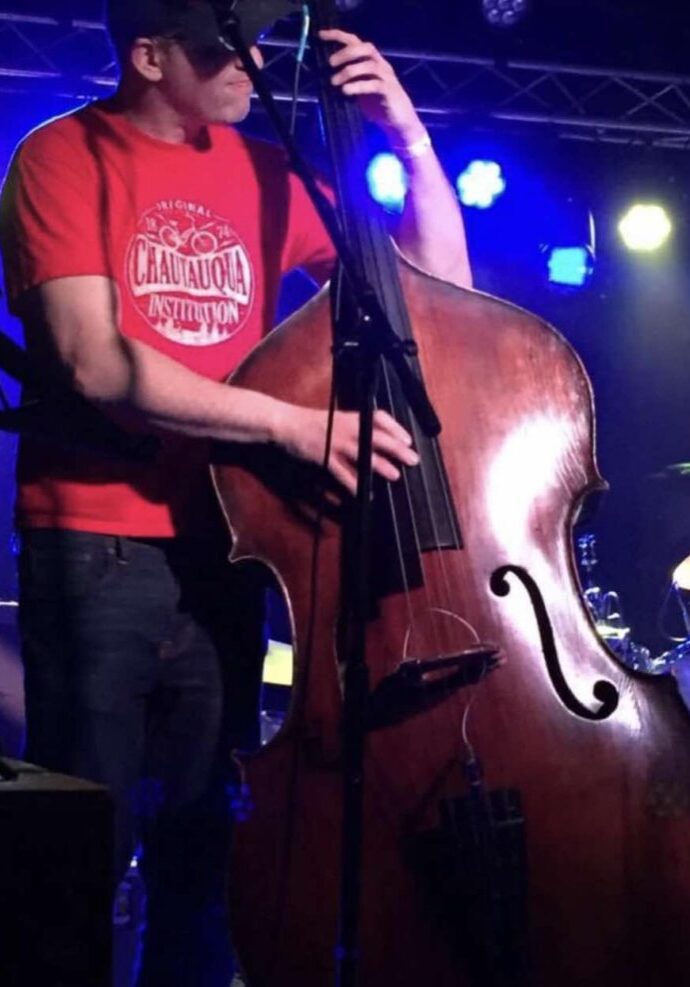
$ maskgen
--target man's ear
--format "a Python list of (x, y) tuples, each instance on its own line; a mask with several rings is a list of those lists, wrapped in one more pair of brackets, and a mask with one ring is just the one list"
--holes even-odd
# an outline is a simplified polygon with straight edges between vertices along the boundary
[(162, 60), (164, 56), (162, 45), (157, 44), (154, 39), (143, 37), (135, 39), (130, 50), (130, 61), (132, 66), (138, 74), (148, 82), (159, 82), (162, 76)]

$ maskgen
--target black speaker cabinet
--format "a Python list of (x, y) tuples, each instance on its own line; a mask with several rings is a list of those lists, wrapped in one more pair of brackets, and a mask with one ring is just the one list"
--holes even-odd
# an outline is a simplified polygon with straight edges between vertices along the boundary
[(9, 759), (6, 763), (16, 772), (16, 778), (0, 781), (0, 984), (4, 987), (110, 987), (112, 882), (112, 808), (106, 788), (70, 777), (55, 774)]

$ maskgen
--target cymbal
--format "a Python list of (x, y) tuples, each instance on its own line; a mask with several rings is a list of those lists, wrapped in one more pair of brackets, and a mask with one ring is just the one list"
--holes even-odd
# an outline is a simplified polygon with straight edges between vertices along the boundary
[(690, 462), (680, 462), (667, 465), (657, 472), (647, 474), (646, 479), (668, 482), (675, 482), (690, 483)]
[(681, 590), (690, 591), (690, 556), (686, 556), (675, 568), (672, 575), (672, 581), (675, 586)]

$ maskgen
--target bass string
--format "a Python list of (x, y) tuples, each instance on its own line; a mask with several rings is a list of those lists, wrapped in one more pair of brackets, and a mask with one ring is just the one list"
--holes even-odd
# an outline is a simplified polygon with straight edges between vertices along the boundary
[[(440, 656), (444, 650), (441, 637), (433, 616), (439, 608), (452, 611), (455, 597), (441, 541), (434, 502), (426, 468), (423, 457), (420, 465), (412, 468), (420, 471), (423, 500), (421, 505), (415, 503), (407, 468), (403, 467), (401, 480), (413, 533), (415, 562), (420, 571), (424, 572), (424, 553), (417, 515), (420, 510), (426, 512), (432, 531), (433, 545), (428, 554), (435, 553), (438, 558), (441, 577), (441, 594), (439, 599), (433, 599), (426, 577), (424, 581), (424, 594), (427, 613), (430, 617), (436, 652)], [(372, 241), (370, 255), (373, 261), (377, 286), (396, 285), (395, 299), (398, 318), (393, 320), (394, 325), (405, 325), (407, 314), (398, 274), (397, 263), (390, 240), (387, 235), (376, 240), (370, 225), (364, 227)], [(391, 485), (387, 484), (388, 501), (395, 535), (401, 580), (406, 588), (407, 604), (411, 628), (417, 623), (410, 590), (411, 581), (403, 547), (400, 521)], [(394, 401), (391, 372), (382, 360), (382, 373), (388, 405), (393, 411)], [(424, 444), (431, 447), (433, 462), (439, 476), (443, 476), (443, 467), (437, 440), (432, 439)], [(445, 509), (451, 516), (454, 512), (445, 481), (442, 485)], [(413, 335), (411, 326), (405, 335)]]
[[(402, 468), (402, 482), (414, 540), (414, 561), (423, 574), (424, 586), (425, 627), (431, 626), (433, 647), (439, 657), (449, 652), (457, 639), (453, 632), (448, 639), (439, 625), (449, 628), (448, 616), (451, 615), (466, 623), (456, 611), (457, 601), (460, 597), (458, 587), (450, 573), (445, 550), (442, 546), (433, 494), (429, 482), (427, 468), (423, 459), (420, 466), (412, 468), (421, 470), (422, 504), (417, 504), (409, 481), (407, 468)], [(407, 319), (409, 330), (398, 335), (413, 336), (398, 274), (397, 260), (387, 233), (376, 239), (371, 224), (358, 224), (356, 232), (371, 239), (369, 254), (376, 278), (376, 287), (396, 285), (395, 306), (400, 314), (396, 322), (404, 326)], [(392, 486), (388, 483), (386, 489), (394, 536), (400, 577), (404, 587), (410, 630), (417, 630), (418, 640), (422, 641), (416, 609), (411, 596), (411, 582), (401, 534), (401, 525)], [(423, 564), (424, 555), (437, 557), (440, 576), (440, 594), (434, 586), (433, 594)], [(418, 511), (426, 512), (432, 532), (433, 546), (427, 553), (423, 550), (418, 521)], [(439, 477), (445, 478), (439, 441), (434, 438), (424, 443), (426, 451), (431, 450), (432, 461)], [(391, 372), (382, 360), (382, 374), (389, 408), (394, 408)], [(455, 511), (446, 482), (441, 482), (443, 506), (450, 517)], [(457, 711), (456, 729), (460, 737), (467, 708), (452, 703), (452, 709)], [(402, 656), (403, 661), (410, 658), (405, 647)], [(432, 724), (436, 724), (436, 717), (432, 717)]]
[[(380, 298), (383, 281), (379, 257), (380, 252), (376, 247), (370, 222), (364, 223), (358, 221), (359, 210), (352, 208), (351, 195), (352, 172), (348, 165), (361, 159), (362, 134), (361, 119), (354, 106), (346, 102), (340, 94), (325, 86), (321, 101), (333, 164), (334, 179), (342, 229), (346, 240), (359, 263), (361, 271), (366, 271)], [(409, 623), (413, 625), (415, 620), (410, 591), (410, 580), (405, 561), (402, 536), (390, 487), (386, 486), (390, 506), (399, 575), (402, 583)], [(330, 25), (332, 19), (322, 3), (318, 12), (325, 24)], [(315, 48), (322, 67), (326, 64), (322, 44), (316, 40)], [(421, 545), (418, 532), (414, 529), (415, 549), (421, 566)], [(382, 361), (381, 370), (390, 399), (391, 392), (386, 368)], [(319, 25), (317, 19), (314, 24), (315, 30)], [(409, 497), (409, 489), (406, 483), (406, 492)], [(367, 218), (371, 221), (371, 209)]]
[[(321, 100), (333, 163), (342, 227), (354, 252), (400, 336), (412, 335), (398, 272), (398, 263), (387, 231), (379, 216), (374, 215), (373, 204), (366, 194), (362, 194), (364, 140), (361, 115), (358, 108), (331, 87), (324, 86)], [(402, 469), (402, 482), (412, 530), (413, 549), (412, 558), (406, 554), (398, 511), (390, 485), (386, 485), (399, 576), (402, 584), (409, 627), (405, 639), (409, 639), (409, 629), (416, 632), (417, 640), (422, 641), (417, 614), (419, 607), (412, 598), (410, 568), (415, 563), (422, 574), (424, 554), (417, 517), (417, 511), (425, 510), (429, 518), (433, 545), (429, 551), (439, 557), (440, 591), (434, 586), (433, 595), (426, 577), (423, 578), (423, 601), (421, 609), (426, 611), (425, 628), (431, 626), (432, 644), (439, 657), (446, 652), (438, 614), (440, 610), (453, 611), (455, 596), (445, 557), (425, 467), (422, 463), (417, 469), (421, 471), (422, 504), (416, 503), (405, 468)], [(393, 396), (388, 368), (383, 364), (382, 371), (389, 407), (394, 411)], [(315, 45), (322, 72), (328, 71), (324, 45), (316, 40)], [(432, 463), (440, 473), (441, 457), (436, 441), (432, 440)], [(444, 508), (452, 510), (445, 481), (443, 486)], [(316, 13), (326, 16), (325, 5), (318, 5), (321, 9)], [(401, 640), (401, 660), (407, 657)], [(360, 208), (365, 202), (369, 209)]]

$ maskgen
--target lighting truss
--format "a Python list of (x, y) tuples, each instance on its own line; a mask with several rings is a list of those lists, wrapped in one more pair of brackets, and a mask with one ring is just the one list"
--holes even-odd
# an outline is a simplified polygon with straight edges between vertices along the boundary
[[(405, 84), (428, 127), (481, 127), (493, 129), (507, 126), (546, 129), (563, 139), (642, 144), (690, 151), (690, 77), (592, 67), (522, 61), (499, 62), (484, 58), (405, 50), (389, 50), (384, 52)], [(102, 24), (94, 21), (54, 18), (0, 9), (0, 94), (48, 93), (73, 99), (107, 95), (115, 85), (115, 68)], [(274, 39), (263, 42), (268, 81), (280, 101), (290, 101), (295, 41)], [(316, 80), (305, 66), (299, 104), (300, 114), (313, 114), (316, 101)]]

